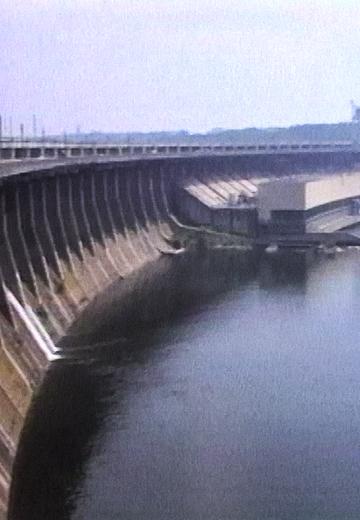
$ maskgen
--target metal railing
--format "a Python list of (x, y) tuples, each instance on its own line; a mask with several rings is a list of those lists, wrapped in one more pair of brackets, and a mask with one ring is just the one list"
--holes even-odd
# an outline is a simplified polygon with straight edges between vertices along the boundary
[(109, 144), (50, 142), (15, 140), (10, 141), (2, 139), (0, 143), (0, 160), (4, 161), (65, 159), (75, 159), (106, 156), (113, 157), (164, 155), (170, 156), (177, 155), (262, 155), (320, 153), (351, 152), (357, 150), (357, 146), (353, 142), (345, 141), (340, 142), (296, 143), (264, 144), (215, 145), (207, 144), (130, 144)]

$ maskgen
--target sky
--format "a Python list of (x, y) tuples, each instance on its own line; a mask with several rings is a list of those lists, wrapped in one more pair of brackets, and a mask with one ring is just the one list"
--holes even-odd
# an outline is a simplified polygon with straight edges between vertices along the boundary
[(229, 128), (287, 126), (295, 124), (336, 122), (351, 120), (350, 99), (360, 102), (360, 0), (0, 0), (0, 112), (7, 123), (12, 116), (13, 134), (19, 133), (20, 122), (25, 124), (25, 133), (32, 133), (32, 114), (36, 114), (38, 131), (43, 126), (47, 133), (74, 132), (79, 125), (82, 131), (130, 132), (186, 129), (192, 132), (207, 131), (213, 128)]

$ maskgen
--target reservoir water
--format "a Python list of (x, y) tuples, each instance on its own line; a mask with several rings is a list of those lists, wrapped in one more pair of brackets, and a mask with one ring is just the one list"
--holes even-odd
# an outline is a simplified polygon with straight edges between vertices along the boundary
[(243, 253), (208, 252), (199, 259), (176, 260), (176, 267), (167, 267), (161, 282), (150, 285), (143, 308), (134, 302), (137, 313), (125, 312), (114, 325), (114, 337), (102, 345), (74, 349), (52, 368), (35, 402), (32, 417), (27, 426), (16, 468), (12, 517), (20, 520), (347, 520), (360, 518), (360, 251), (348, 250), (333, 257), (292, 253), (243, 260)]

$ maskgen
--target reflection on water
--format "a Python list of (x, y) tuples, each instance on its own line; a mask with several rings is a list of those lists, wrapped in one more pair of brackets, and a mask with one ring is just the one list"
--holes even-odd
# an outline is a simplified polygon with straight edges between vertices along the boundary
[(105, 317), (90, 328), (93, 341), (116, 334), (120, 340), (95, 349), (69, 349), (67, 359), (53, 367), (36, 402), (17, 463), (13, 519), (91, 519), (259, 520), (346, 520), (360, 517), (360, 433), (359, 380), (360, 358), (358, 317), (360, 313), (359, 251), (351, 251), (331, 259), (292, 253), (263, 258), (218, 252), (199, 258), (191, 257), (160, 265), (161, 276), (156, 279), (147, 272), (145, 293), (137, 288), (125, 306), (113, 299)]

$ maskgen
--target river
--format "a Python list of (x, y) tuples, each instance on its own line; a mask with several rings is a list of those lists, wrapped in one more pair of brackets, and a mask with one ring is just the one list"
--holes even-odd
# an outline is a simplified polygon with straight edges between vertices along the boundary
[(128, 335), (129, 315), (123, 316), (116, 325), (115, 339), (87, 348), (72, 349), (51, 369), (37, 398), (24, 437), (16, 468), (13, 517), (19, 520), (341, 520), (359, 519), (360, 512), (360, 251), (352, 249), (332, 257), (295, 252), (243, 259), (243, 253), (207, 253), (200, 262), (183, 260), (164, 277), (161, 289), (150, 287), (147, 308), (138, 311), (140, 316)]

